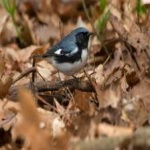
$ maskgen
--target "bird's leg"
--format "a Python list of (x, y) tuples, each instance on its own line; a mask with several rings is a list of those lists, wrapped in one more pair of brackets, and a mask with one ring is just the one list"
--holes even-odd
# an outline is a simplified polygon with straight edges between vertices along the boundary
[(59, 70), (58, 73), (58, 77), (62, 85), (62, 81)]
[(71, 76), (78, 82), (80, 80), (74, 75)]
[(83, 78), (81, 77), (77, 77), (74, 75), (71, 76), (75, 79), (75, 81), (80, 83), (81, 82)]
[(71, 76), (75, 79), (76, 79), (78, 78), (74, 75)]

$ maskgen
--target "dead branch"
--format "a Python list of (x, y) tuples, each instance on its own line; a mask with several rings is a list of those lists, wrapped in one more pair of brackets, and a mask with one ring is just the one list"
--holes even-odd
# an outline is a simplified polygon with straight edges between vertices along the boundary
[(96, 149), (105, 150), (112, 150), (117, 149), (121, 150), (125, 149), (129, 150), (135, 150), (139, 149), (142, 150), (146, 150), (150, 149), (150, 128), (148, 127), (146, 128), (140, 128), (132, 135), (125, 136), (111, 137), (102, 137), (89, 142), (90, 141), (83, 141), (77, 142), (72, 144), (72, 149), (75, 150), (98, 150)]
[[(56, 91), (64, 87), (68, 87), (70, 89), (77, 89), (81, 91), (88, 92), (94, 92), (94, 89), (92, 85), (87, 81), (82, 81), (75, 79), (68, 79), (70, 80), (60, 81), (49, 81), (45, 82), (43, 81), (35, 83), (34, 86), (35, 87), (37, 92), (55, 91)], [(12, 86), (9, 91), (9, 99), (14, 100), (16, 100), (17, 96), (17, 93), (18, 89), (22, 87), (32, 90), (33, 86), (32, 82), (27, 84), (19, 86)]]

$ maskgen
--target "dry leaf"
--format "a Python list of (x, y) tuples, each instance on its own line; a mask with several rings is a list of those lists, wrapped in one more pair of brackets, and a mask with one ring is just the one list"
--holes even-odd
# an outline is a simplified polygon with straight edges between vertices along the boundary
[(105, 78), (104, 73), (104, 69), (103, 65), (100, 64), (96, 69), (95, 72), (96, 72), (95, 75), (95, 79), (97, 84), (101, 86), (102, 85), (104, 84)]
[(25, 120), (32, 123), (37, 127), (39, 126), (40, 120), (39, 114), (36, 107), (35, 100), (32, 94), (28, 91), (24, 89), (20, 89), (19, 92), (18, 98), (20, 101), (20, 103), (22, 114)]
[(1, 55), (0, 58), (0, 78), (4, 72), (5, 65), (5, 61), (3, 57)]
[(10, 87), (11, 87), (13, 80), (13, 75), (11, 75), (7, 77), (5, 82), (4, 83), (1, 79), (0, 82), (0, 98), (4, 98), (8, 93)]
[(120, 84), (119, 82), (114, 83), (114, 81), (111, 85), (106, 88), (102, 89), (101, 91), (95, 83), (95, 87), (94, 85), (97, 95), (97, 96), (99, 103), (99, 107), (101, 108), (105, 108), (109, 106), (114, 107), (112, 108), (117, 108), (119, 102), (121, 97), (121, 91), (119, 83)]
[(56, 99), (54, 99), (55, 104), (57, 109), (57, 111), (60, 115), (64, 115), (65, 113), (65, 108), (64, 110), (63, 105), (62, 107)]
[[(17, 115), (17, 122), (11, 132), (12, 132), (12, 137), (13, 141), (15, 141), (21, 137), (24, 141), (23, 147), (28, 150), (30, 146), (31, 149), (35, 149), (39, 150), (44, 149), (49, 149), (50, 145), (50, 139), (49, 128), (44, 128), (46, 129), (40, 128), (41, 119), (37, 110), (37, 109), (33, 96), (29, 91), (24, 89), (20, 89), (18, 98), (19, 98), (21, 109), (21, 113)], [(18, 148), (17, 147), (14, 142), (14, 149)], [(42, 141), (41, 139), (42, 136)]]
[(43, 54), (45, 50), (47, 47), (47, 45), (43, 46), (36, 46), (32, 45), (32, 46), (27, 47), (18, 52), (18, 53), (20, 60), (20, 61), (24, 62), (29, 61), (29, 59), (32, 55), (32, 54), (36, 55), (37, 54)]
[(53, 120), (52, 125), (52, 133), (54, 138), (61, 136), (65, 134), (65, 124), (63, 120), (59, 117), (57, 117)]
[(74, 98), (76, 106), (80, 109), (85, 112), (88, 112), (89, 110), (89, 98), (91, 97), (91, 93), (83, 92), (76, 90), (74, 94)]

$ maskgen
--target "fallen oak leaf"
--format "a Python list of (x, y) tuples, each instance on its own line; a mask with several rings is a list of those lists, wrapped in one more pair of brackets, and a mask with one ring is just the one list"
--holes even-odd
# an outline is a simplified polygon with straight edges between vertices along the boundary
[(0, 78), (4, 72), (5, 65), (5, 61), (3, 57), (1, 55), (0, 58)]
[(33, 125), (34, 123), (34, 126), (38, 127), (40, 122), (40, 118), (36, 107), (37, 107), (33, 96), (28, 90), (24, 89), (19, 89), (18, 98), (20, 102), (21, 110), (22, 116), (23, 114), (24, 120), (25, 120), (32, 123)]
[(9, 92), (9, 90), (13, 82), (13, 75), (10, 75), (10, 76), (6, 78), (5, 82), (3, 82), (0, 78), (0, 98), (4, 98)]
[(56, 107), (57, 112), (61, 115), (64, 115), (65, 113), (65, 108), (64, 110), (63, 106), (60, 105), (58, 101), (54, 98), (54, 100)]
[(0, 128), (2, 128), (6, 131), (7, 131), (11, 128), (14, 123), (16, 118), (15, 118), (17, 114), (17, 113), (14, 112), (9, 110), (3, 110), (4, 115), (2, 115), (4, 116), (0, 118)]
[(90, 108), (89, 105), (89, 98), (91, 97), (91, 93), (84, 92), (78, 91), (80, 90), (75, 90), (74, 96), (75, 104), (78, 108), (84, 112), (89, 112), (90, 111), (89, 108)]
[(127, 80), (125, 74), (120, 80), (121, 88), (123, 92), (127, 92), (127, 90), (129, 87), (128, 82), (127, 84)]
[(148, 58), (150, 58), (150, 54), (148, 50), (150, 49), (150, 42), (149, 38), (146, 34), (142, 33), (136, 24), (133, 24), (132, 29), (131, 28), (129, 33), (125, 28), (124, 28), (122, 23), (116, 18), (118, 17), (116, 17), (111, 14), (110, 17), (110, 21), (113, 27), (117, 32), (122, 39), (134, 47), (137, 51), (139, 53), (144, 50), (149, 55)]
[(4, 98), (6, 94), (5, 90), (4, 89), (4, 84), (0, 78), (0, 98)]
[(29, 58), (33, 55), (39, 54), (43, 54), (44, 52), (48, 47), (48, 45), (41, 46), (37, 46), (33, 45), (28, 47), (27, 47), (19, 51), (18, 54), (19, 57), (21, 62), (25, 62), (29, 60)]
[(2, 36), (3, 29), (4, 29), (7, 22), (9, 18), (9, 15), (7, 14), (2, 17), (4, 18), (1, 18), (0, 25), (0, 36)]
[(111, 84), (106, 87), (100, 89), (98, 85), (94, 82), (93, 81), (93, 86), (95, 90), (97, 99), (98, 99), (99, 105), (100, 110), (101, 108), (105, 108), (109, 106), (112, 106), (112, 108), (116, 108), (117, 107), (121, 97), (121, 94), (120, 81), (118, 80), (111, 83)]
[[(42, 129), (44, 128), (40, 128), (41, 118), (37, 109), (37, 107), (33, 96), (29, 90), (25, 89), (19, 89), (18, 99), (19, 99), (21, 110), (20, 108), (20, 113), (16, 116), (18, 116), (17, 121), (15, 125), (11, 131), (12, 135), (12, 141), (15, 147), (15, 141), (21, 138), (22, 139), (24, 140), (23, 147), (25, 149), (29, 149), (29, 147), (32, 149), (40, 150), (43, 149), (49, 149), (50, 145), (50, 136), (48, 128)], [(17, 147), (16, 145), (15, 149)], [(41, 139), (42, 136), (42, 141)]]
[(122, 51), (120, 47), (119, 48), (115, 50), (114, 55), (114, 59), (113, 59), (108, 63), (105, 65), (104, 74), (105, 79), (104, 81), (104, 85), (108, 85), (112, 83), (114, 79), (115, 80), (117, 77), (118, 79), (121, 78), (122, 74), (122, 73), (121, 69), (123, 68), (123, 64), (121, 60), (122, 55)]

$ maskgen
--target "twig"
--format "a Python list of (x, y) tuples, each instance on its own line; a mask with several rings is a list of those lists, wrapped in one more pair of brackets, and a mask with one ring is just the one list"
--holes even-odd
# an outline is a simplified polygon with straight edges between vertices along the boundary
[(15, 83), (24, 77), (31, 73), (35, 73), (36, 72), (36, 68), (34, 67), (28, 69), (27, 70), (19, 75), (13, 82), (13, 85)]
[(48, 106), (50, 106), (48, 107), (56, 111), (57, 112), (58, 112), (56, 108), (55, 107), (51, 105), (40, 96), (38, 94), (34, 95), (36, 96), (39, 101), (40, 99), (40, 101)]
[[(38, 82), (36, 83), (36, 87), (38, 92), (39, 92), (56, 91), (63, 87), (68, 87), (70, 89), (77, 89), (81, 91), (89, 92), (93, 92), (95, 91), (92, 84), (90, 82), (86, 81), (79, 82), (75, 80), (77, 79), (68, 79), (70, 80), (60, 81), (54, 81)], [(23, 86), (24, 87), (30, 89), (31, 89), (31, 84), (29, 83), (27, 84), (26, 84), (19, 86), (12, 86), (9, 91), (9, 97), (10, 99), (15, 101), (17, 98), (17, 92), (19, 88)]]
[[(36, 59), (36, 57), (32, 57), (33, 59), (32, 67), (35, 67)], [(32, 81), (34, 84), (35, 80), (35, 72), (33, 72), (32, 75)]]
[(93, 84), (93, 82), (91, 78), (83, 68), (83, 71), (85, 75), (88, 79), (91, 84)]
[(46, 80), (39, 72), (38, 70), (37, 73), (43, 80), (43, 81), (47, 81)]
[(10, 115), (9, 114), (8, 118), (4, 119), (5, 120), (0, 120), (0, 128), (1, 128), (6, 124), (16, 117), (16, 114), (14, 113)]

